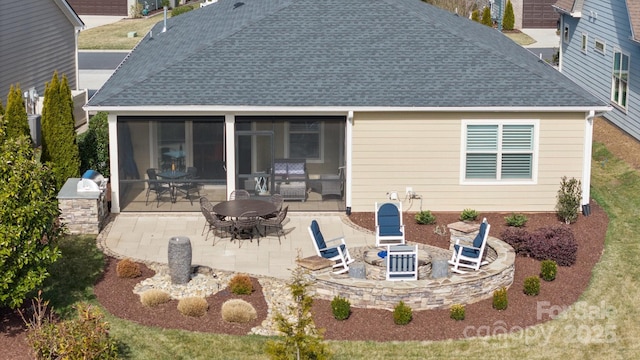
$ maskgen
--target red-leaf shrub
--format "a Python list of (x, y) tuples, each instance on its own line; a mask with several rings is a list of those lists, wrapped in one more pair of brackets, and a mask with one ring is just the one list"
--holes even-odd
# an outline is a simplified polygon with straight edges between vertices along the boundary
[(531, 241), (531, 236), (526, 230), (522, 228), (512, 227), (507, 227), (501, 234), (501, 239), (513, 247), (516, 253), (521, 256), (530, 256), (530, 250), (529, 246)]
[(559, 266), (570, 266), (574, 264), (576, 260), (578, 246), (573, 233), (570, 227), (566, 225), (557, 225), (540, 228), (531, 233), (531, 239), (529, 242), (530, 255), (539, 260), (545, 260), (550, 259), (555, 261)]

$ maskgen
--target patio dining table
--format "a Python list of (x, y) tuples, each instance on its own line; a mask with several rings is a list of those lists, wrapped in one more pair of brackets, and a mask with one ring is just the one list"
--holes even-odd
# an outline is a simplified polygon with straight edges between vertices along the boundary
[(157, 174), (157, 176), (167, 180), (169, 180), (171, 202), (174, 203), (177, 201), (176, 190), (176, 180), (185, 179), (188, 174), (182, 171), (178, 171), (168, 170)]
[(261, 200), (249, 199), (239, 199), (235, 200), (223, 201), (213, 206), (213, 211), (218, 214), (236, 218), (249, 211), (254, 211), (259, 216), (265, 216), (270, 214), (276, 212), (276, 207), (270, 202)]

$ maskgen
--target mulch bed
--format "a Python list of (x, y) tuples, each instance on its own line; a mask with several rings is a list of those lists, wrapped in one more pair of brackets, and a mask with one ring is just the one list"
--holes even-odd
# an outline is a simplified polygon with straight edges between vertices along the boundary
[[(435, 310), (415, 311), (411, 322), (406, 326), (394, 325), (392, 311), (352, 308), (352, 315), (345, 321), (337, 321), (333, 317), (329, 301), (315, 300), (313, 307), (314, 319), (317, 327), (326, 329), (325, 338), (339, 340), (363, 340), (382, 341), (459, 339), (464, 337), (490, 335), (487, 331), (524, 328), (550, 319), (549, 314), (537, 314), (538, 301), (548, 302), (549, 306), (567, 306), (577, 301), (588, 285), (592, 269), (602, 254), (608, 219), (603, 209), (593, 202), (590, 217), (581, 216), (571, 226), (579, 245), (576, 264), (570, 267), (559, 267), (556, 280), (549, 282), (542, 281), (540, 294), (534, 297), (525, 295), (521, 289), (525, 277), (539, 274), (540, 262), (530, 258), (516, 257), (514, 284), (508, 289), (508, 309), (501, 311), (494, 310), (490, 299), (467, 305), (465, 321), (450, 320), (448, 310)], [(104, 274), (94, 287), (97, 299), (107, 310), (116, 316), (147, 326), (237, 335), (246, 334), (266, 318), (267, 308), (259, 283), (253, 278), (255, 291), (250, 295), (236, 296), (225, 290), (207, 298), (210, 309), (203, 318), (192, 318), (184, 316), (177, 311), (177, 301), (171, 301), (156, 308), (150, 309), (143, 306), (132, 289), (141, 279), (153, 276), (153, 271), (143, 266), (143, 276), (135, 279), (122, 279), (117, 277), (115, 269), (116, 259), (108, 259)], [(0, 357), (6, 359), (28, 359), (29, 350), (26, 344), (22, 323), (15, 313), (5, 311), (1, 314), (0, 348), (7, 349)], [(220, 307), (225, 300), (239, 297), (251, 303), (257, 309), (258, 319), (246, 324), (233, 324), (224, 322), (220, 315)], [(414, 219), (414, 213), (405, 213), (404, 220), (407, 240), (447, 248), (449, 243), (448, 236), (442, 237), (434, 233), (435, 225), (417, 225)], [(533, 213), (527, 215), (528, 221), (525, 227), (529, 232), (541, 227), (560, 223), (554, 213)], [(509, 213), (480, 214), (492, 225), (490, 235), (498, 237), (506, 227), (504, 219)], [(370, 229), (374, 229), (374, 213), (354, 213), (349, 217), (355, 224)], [(437, 224), (444, 225), (457, 221), (459, 213), (436, 213)]]

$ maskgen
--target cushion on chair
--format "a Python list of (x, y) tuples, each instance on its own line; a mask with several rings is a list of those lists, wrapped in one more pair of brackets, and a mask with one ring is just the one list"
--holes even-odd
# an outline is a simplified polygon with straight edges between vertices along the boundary
[(400, 227), (400, 215), (398, 209), (395, 205), (387, 203), (388, 204), (384, 204), (379, 208), (377, 216), (378, 216), (379, 234), (381, 236), (401, 236), (402, 234)]
[[(322, 251), (321, 250), (322, 257), (327, 258), (329, 259), (339, 255), (339, 253), (336, 247), (335, 247)], [(346, 252), (346, 248), (344, 244), (341, 244), (339, 245), (341, 249), (343, 254)]]
[(316, 220), (312, 220), (311, 227), (314, 238), (318, 247), (318, 249), (322, 249), (326, 247), (326, 243), (323, 236), (321, 232), (318, 224)]
[(275, 163), (274, 166), (274, 173), (277, 175), (286, 175), (287, 173), (287, 164), (285, 163)]
[(480, 248), (482, 245), (486, 231), (487, 227), (487, 223), (483, 221), (480, 226), (479, 232), (476, 236), (473, 241), (473, 247)]
[[(477, 258), (479, 255), (479, 250), (477, 249), (473, 249), (468, 247), (464, 247), (463, 245), (462, 255), (469, 258)], [(454, 251), (457, 253), (460, 246), (461, 245), (454, 245)]]

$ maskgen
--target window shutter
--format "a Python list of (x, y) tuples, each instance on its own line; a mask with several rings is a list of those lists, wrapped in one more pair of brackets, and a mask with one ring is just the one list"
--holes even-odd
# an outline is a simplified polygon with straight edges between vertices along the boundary
[(533, 126), (529, 125), (503, 125), (503, 141), (502, 148), (505, 152), (513, 150), (524, 150), (528, 151), (533, 150)]
[(465, 177), (468, 179), (496, 179), (497, 159), (497, 154), (480, 154), (468, 153), (466, 161), (466, 172)]

